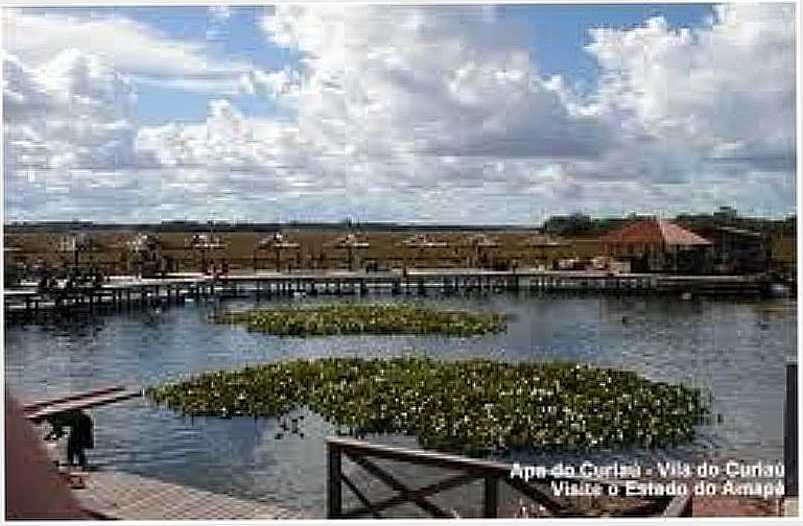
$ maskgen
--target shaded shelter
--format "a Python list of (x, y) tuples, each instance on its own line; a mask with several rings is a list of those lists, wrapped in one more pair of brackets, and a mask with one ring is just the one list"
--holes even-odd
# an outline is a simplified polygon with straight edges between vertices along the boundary
[(258, 270), (258, 252), (264, 250), (273, 250), (275, 258), (275, 268), (277, 272), (281, 269), (281, 253), (288, 250), (295, 250), (298, 259), (301, 245), (299, 243), (291, 241), (281, 232), (276, 232), (273, 234), (263, 238), (258, 242), (254, 249), (253, 260), (254, 269)]
[(483, 268), (493, 265), (493, 259), (492, 251), (501, 245), (496, 238), (492, 238), (484, 233), (476, 233), (465, 236), (461, 243), (462, 246), (468, 248), (470, 251), (469, 261), (468, 262), (470, 267), (476, 267)]
[(104, 247), (93, 237), (84, 232), (71, 232), (71, 233), (63, 235), (58, 239), (57, 250), (60, 253), (67, 256), (67, 261), (72, 261), (73, 268), (78, 269), (84, 262), (85, 254), (90, 254), (90, 263), (94, 263), (92, 254), (97, 254), (102, 252)]
[(350, 233), (339, 238), (326, 245), (339, 249), (344, 249), (347, 251), (348, 259), (348, 270), (352, 271), (354, 267), (354, 252), (370, 248), (370, 243), (360, 236), (354, 233)]
[(433, 253), (437, 254), (448, 247), (448, 243), (444, 239), (437, 238), (424, 234), (416, 234), (404, 240), (399, 244), (406, 248), (412, 250), (415, 255), (411, 258), (406, 258), (415, 261), (426, 259), (432, 259)]
[(710, 250), (712, 243), (708, 240), (667, 220), (657, 219), (646, 219), (632, 222), (622, 227), (606, 233), (601, 239), (606, 255), (615, 258), (629, 260), (633, 272), (663, 272), (704, 273), (710, 268)]
[(125, 243), (127, 260), (126, 264), (128, 272), (133, 272), (138, 275), (145, 277), (157, 275), (164, 270), (163, 265), (164, 259), (162, 253), (163, 246), (159, 239), (151, 234), (143, 233), (139, 233)]
[(570, 242), (561, 238), (555, 237), (545, 233), (535, 233), (524, 240), (523, 244), (529, 252), (533, 252), (537, 261), (543, 264), (548, 268), (553, 266), (554, 262), (562, 257), (567, 256), (572, 245)]
[[(225, 242), (220, 237), (210, 233), (195, 234), (189, 239), (188, 244), (195, 255), (200, 255), (200, 268), (205, 272), (209, 263), (214, 261), (214, 253), (225, 250), (226, 246)], [(212, 261), (208, 260), (210, 256)]]

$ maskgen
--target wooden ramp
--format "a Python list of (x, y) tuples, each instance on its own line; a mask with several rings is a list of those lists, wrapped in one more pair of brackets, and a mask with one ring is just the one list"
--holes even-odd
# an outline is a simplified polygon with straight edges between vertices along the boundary
[(115, 386), (51, 399), (28, 403), (23, 406), (23, 412), (28, 420), (35, 422), (39, 422), (55, 415), (73, 410), (84, 410), (142, 396), (144, 391), (127, 389), (123, 386)]
[(301, 515), (268, 503), (246, 500), (118, 471), (98, 471), (84, 474), (85, 488), (72, 491), (82, 508), (98, 517), (123, 520), (191, 520), (284, 519), (299, 519)]

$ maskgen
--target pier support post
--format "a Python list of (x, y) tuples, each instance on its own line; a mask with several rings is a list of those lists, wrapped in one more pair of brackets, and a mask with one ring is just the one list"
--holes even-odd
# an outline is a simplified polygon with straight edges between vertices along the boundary
[(483, 516), (483, 518), (497, 518), (498, 510), (498, 505), (499, 483), (498, 479), (493, 477), (485, 477), (484, 482)]
[(797, 497), (799, 493), (798, 482), (798, 390), (797, 381), (798, 369), (796, 361), (789, 361), (786, 365), (786, 390), (784, 428), (784, 441), (785, 493), (786, 497)]
[(327, 467), (328, 480), (327, 489), (327, 518), (331, 519), (335, 519), (340, 517), (342, 513), (342, 495), (341, 462), (341, 453), (338, 447), (328, 442), (327, 447), (328, 458)]

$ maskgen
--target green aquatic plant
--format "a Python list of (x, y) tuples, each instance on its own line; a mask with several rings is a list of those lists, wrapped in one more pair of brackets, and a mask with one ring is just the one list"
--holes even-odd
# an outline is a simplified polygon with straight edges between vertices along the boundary
[(502, 314), (444, 310), (406, 303), (373, 303), (369, 304), (339, 303), (329, 304), (252, 310), (222, 314), (215, 319), (218, 323), (244, 324), (248, 329), (283, 336), (303, 336), (365, 334), (439, 334), (453, 336), (468, 336), (502, 332), (506, 327), (506, 320)]
[(521, 447), (578, 449), (583, 448), (629, 446), (661, 447), (679, 444), (693, 439), (695, 427), (707, 413), (700, 391), (679, 385), (651, 382), (631, 372), (567, 364), (520, 363), (514, 364), (484, 360), (449, 362), (423, 358), (365, 359), (355, 358), (330, 358), (307, 361), (300, 360), (266, 364), (232, 372), (216, 372), (146, 390), (149, 397), (160, 404), (193, 416), (280, 416), (303, 405), (351, 434), (396, 433), (415, 435), (424, 447), (475, 455)]

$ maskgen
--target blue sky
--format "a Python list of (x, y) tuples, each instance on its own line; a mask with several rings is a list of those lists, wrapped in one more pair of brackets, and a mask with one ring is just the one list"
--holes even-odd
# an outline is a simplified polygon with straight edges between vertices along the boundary
[[(596, 83), (598, 68), (593, 58), (583, 49), (589, 42), (588, 30), (593, 27), (628, 28), (639, 25), (650, 17), (663, 16), (674, 27), (697, 27), (712, 15), (713, 4), (685, 4), (617, 5), (594, 4), (552, 5), (499, 5), (500, 16), (516, 22), (529, 34), (531, 53), (545, 75), (562, 75), (580, 91), (592, 91)], [(219, 27), (219, 37), (211, 41), (211, 49), (216, 56), (233, 60), (246, 60), (267, 69), (279, 69), (285, 65), (298, 66), (298, 54), (273, 44), (265, 38), (259, 26), (260, 18), (272, 11), (271, 7), (232, 6), (230, 19)], [(81, 17), (104, 16), (119, 16), (138, 21), (176, 39), (209, 43), (207, 32), (212, 24), (207, 7), (151, 7), (65, 8), (50, 8), (48, 12), (65, 12)], [(138, 89), (137, 118), (141, 124), (157, 124), (173, 121), (191, 122), (205, 117), (210, 99), (216, 98), (217, 94), (201, 94), (155, 86), (143, 86)], [(250, 96), (231, 96), (231, 101), (251, 115), (273, 115), (277, 108), (270, 101)]]
[(752, 215), (782, 216), (796, 211), (795, 4), (729, 4), (520, 5), (484, 6), (394, 6), (282, 5), (274, 7), (89, 7), (5, 10), (3, 22), (7, 216), (32, 219), (87, 218), (151, 220), (209, 216), (258, 220), (339, 220), (348, 215), (366, 220), (529, 223), (553, 214), (579, 211), (593, 215), (703, 213), (727, 204)]
[(586, 90), (593, 90), (598, 72), (597, 64), (584, 48), (590, 41), (588, 30), (595, 27), (632, 28), (655, 16), (664, 17), (672, 27), (698, 27), (712, 14), (713, 4), (655, 4), (607, 5), (603, 4), (575, 5), (550, 5), (535, 6), (508, 5), (501, 8), (505, 15), (519, 20), (532, 32), (532, 48), (535, 59), (544, 73), (563, 75)]

